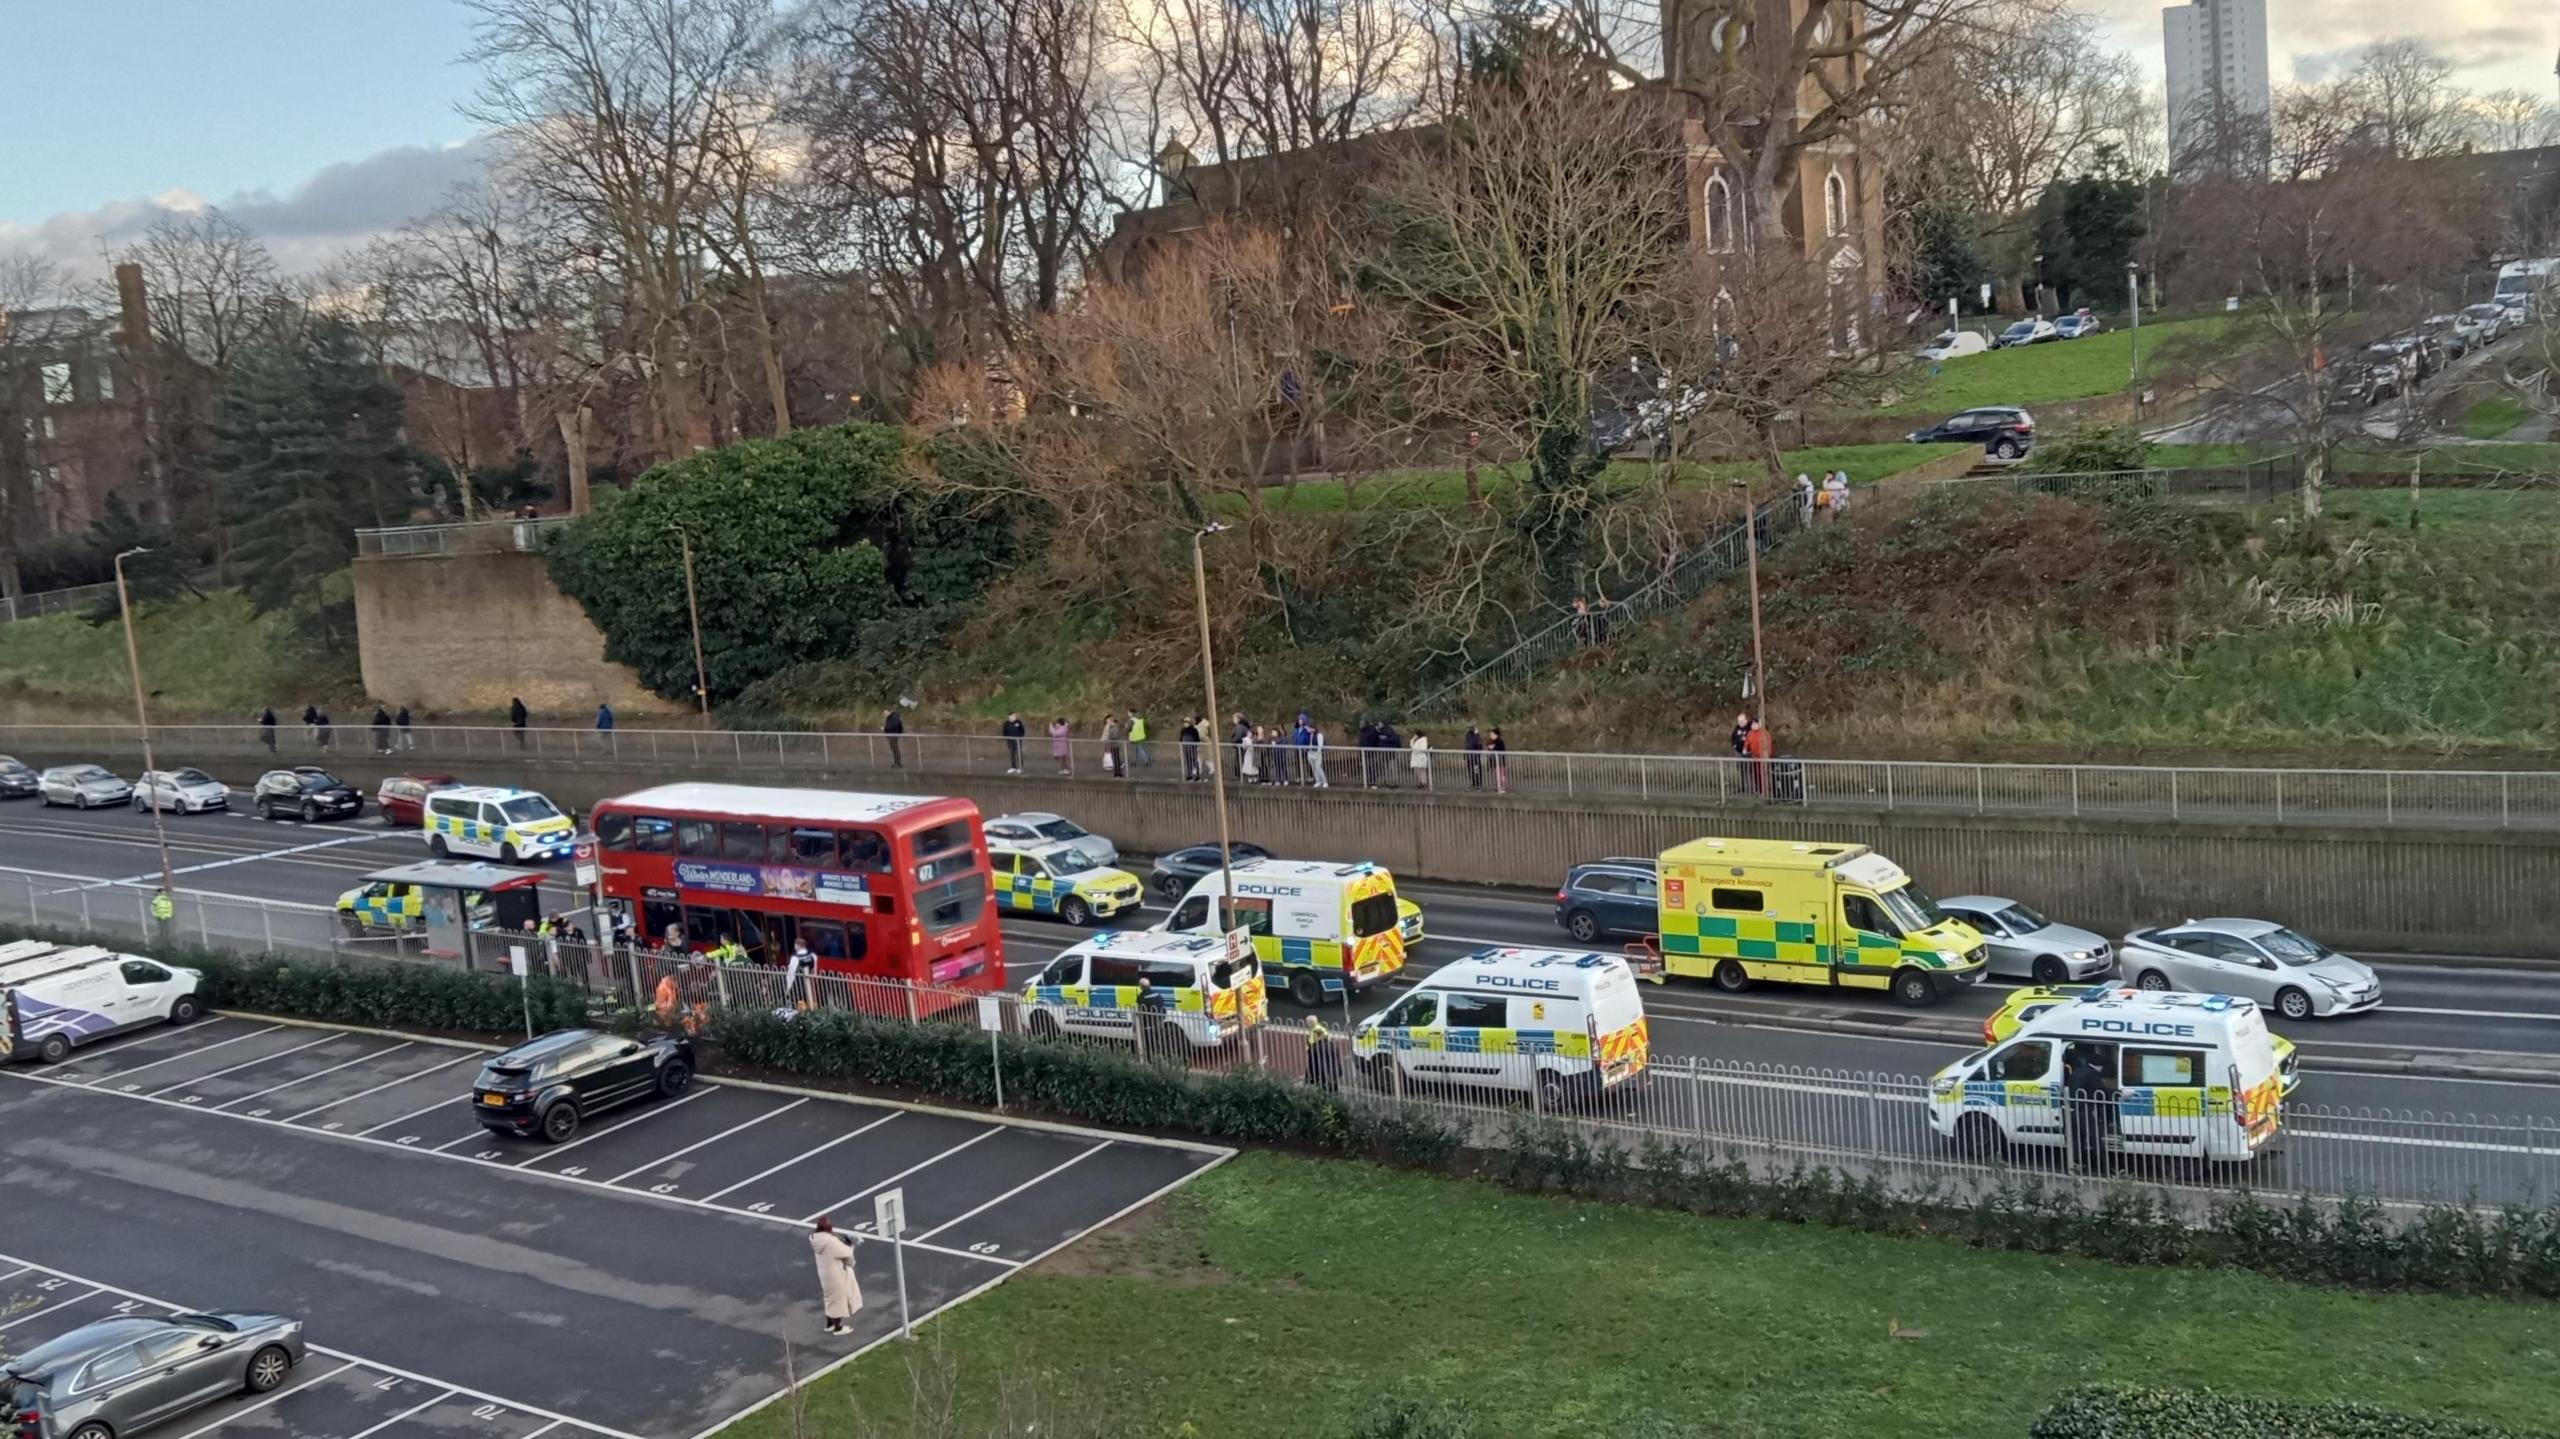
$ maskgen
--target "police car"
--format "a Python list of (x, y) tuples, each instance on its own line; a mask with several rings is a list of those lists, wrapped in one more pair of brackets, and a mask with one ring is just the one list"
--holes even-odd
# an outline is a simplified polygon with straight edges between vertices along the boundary
[[(423, 889), (413, 884), (374, 882), (343, 892), (334, 905), (343, 929), (353, 937), (382, 932), (403, 933), (423, 928), (426, 905)], [(491, 911), (486, 893), (470, 892), (464, 898), (474, 927), (485, 922)]]
[(457, 853), (493, 858), (508, 864), (565, 857), (574, 849), (577, 823), (545, 796), (532, 790), (509, 787), (462, 787), (430, 793), (424, 804), (421, 826), (431, 852), (440, 858)]
[(1099, 864), (1074, 841), (1047, 841), (1035, 846), (990, 842), (995, 894), (1002, 907), (1013, 912), (1053, 916), (1078, 927), (1140, 907), (1144, 888), (1136, 875)]

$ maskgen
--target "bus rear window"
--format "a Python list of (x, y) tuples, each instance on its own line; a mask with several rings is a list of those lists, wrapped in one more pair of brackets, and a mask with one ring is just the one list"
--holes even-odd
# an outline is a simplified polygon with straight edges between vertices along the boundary
[(976, 922), (983, 910), (987, 895), (987, 882), (984, 876), (973, 872), (918, 891), (915, 897), (917, 913), (929, 931), (937, 936)]
[(972, 826), (968, 820), (954, 820), (916, 832), (913, 838), (915, 857), (919, 862), (930, 860), (940, 855), (971, 849), (973, 843)]

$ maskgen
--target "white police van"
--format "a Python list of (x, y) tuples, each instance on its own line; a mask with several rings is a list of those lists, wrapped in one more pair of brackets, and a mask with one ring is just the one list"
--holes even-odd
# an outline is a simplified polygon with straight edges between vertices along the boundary
[(1478, 950), (1423, 977), (1413, 991), (1354, 1029), (1351, 1054), (1370, 1082), (1381, 1089), (1415, 1081), (1538, 1093), (1548, 1108), (1597, 1096), (1638, 1078), (1649, 1062), (1649, 1030), (1634, 974), (1626, 959), (1616, 954), (1498, 947)]
[(39, 940), (0, 946), (0, 1063), (34, 1055), (52, 1063), (68, 1057), (76, 1047), (121, 1031), (157, 1023), (185, 1024), (201, 1014), (201, 972), (94, 946), (59, 946)]
[(2248, 1160), (2275, 1137), (2280, 1123), (2282, 1082), (2272, 1041), (2256, 1001), (2241, 997), (2110, 988), (2037, 1012), (2004, 1042), (1942, 1068), (1931, 1080), (1928, 1113), (1933, 1131), (1971, 1154), (1990, 1154), (2008, 1146), (2060, 1148), (2069, 1144), (2066, 1076), (2083, 1057), (2093, 1062), (2116, 1098), (2107, 1146), (2129, 1156), (2168, 1155), (2232, 1162)]
[(1214, 1048), (1235, 1039), (1243, 1027), (1268, 1021), (1267, 993), (1258, 958), (1224, 936), (1177, 935), (1152, 931), (1108, 931), (1066, 950), (1047, 964), (1022, 992), (1026, 1029), (1043, 1037), (1066, 1033), (1128, 1039), (1140, 1037), (1151, 1052)]
[(421, 828), (430, 851), (440, 858), (457, 853), (493, 858), (505, 864), (569, 856), (576, 841), (576, 822), (541, 793), (513, 787), (460, 787), (431, 792), (422, 809)]

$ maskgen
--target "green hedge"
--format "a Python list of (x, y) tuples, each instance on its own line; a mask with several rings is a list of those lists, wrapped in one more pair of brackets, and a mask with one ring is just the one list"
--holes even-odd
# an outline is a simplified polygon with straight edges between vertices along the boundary
[(2509, 1429), (2469, 1420), (2417, 1416), (2353, 1402), (2294, 1403), (2223, 1395), (2207, 1390), (2157, 1389), (2117, 1384), (2098, 1384), (2069, 1390), (2040, 1416), (2030, 1430), (2031, 1439), (2552, 1439), (2550, 1431)]

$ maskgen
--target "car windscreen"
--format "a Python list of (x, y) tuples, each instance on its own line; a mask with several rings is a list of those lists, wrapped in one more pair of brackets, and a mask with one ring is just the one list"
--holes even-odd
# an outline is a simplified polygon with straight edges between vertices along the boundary
[(547, 798), (536, 795), (520, 797), (503, 802), (499, 808), (508, 821), (515, 823), (530, 823), (559, 818), (561, 813)]
[(327, 771), (299, 771), (296, 776), (305, 789), (322, 789), (344, 787), (343, 782)]
[(1089, 832), (1070, 821), (1058, 819), (1034, 827), (1041, 837), (1051, 840), (1071, 840), (1085, 837)]
[(2279, 928), (2255, 937), (2256, 943), (2283, 963), (2297, 967), (2308, 966), (2326, 957), (2327, 951), (2317, 943), (2289, 929)]
[(1376, 894), (1354, 901), (1350, 908), (1351, 927), (1355, 937), (1366, 938), (1398, 929), (1400, 917), (1395, 896), (1390, 892)]
[(170, 772), (167, 777), (172, 782), (184, 785), (213, 784), (212, 778), (202, 770), (190, 768)]
[(1996, 918), (2014, 934), (2022, 935), (2049, 927), (2050, 921), (2026, 905), (2014, 903), (1997, 913)]
[(1930, 928), (1945, 922), (1947, 917), (1931, 897), (1914, 882), (1880, 894), (1879, 901), (1907, 934)]
[(1052, 873), (1058, 875), (1071, 875), (1093, 871), (1099, 867), (1091, 858), (1080, 851), (1063, 848), (1048, 855), (1044, 858)]
[(67, 777), (76, 782), (84, 782), (112, 777), (103, 767), (95, 765), (83, 765), (72, 767), (67, 773)]

